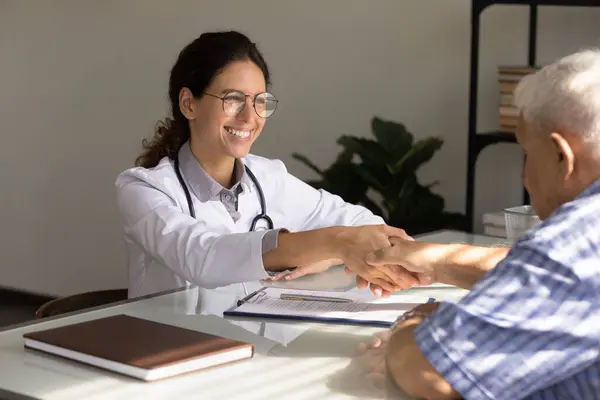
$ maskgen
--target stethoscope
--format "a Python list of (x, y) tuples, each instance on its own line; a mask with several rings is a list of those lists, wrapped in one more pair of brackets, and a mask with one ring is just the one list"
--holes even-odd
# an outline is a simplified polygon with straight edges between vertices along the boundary
[[(261, 213), (254, 217), (251, 223), (250, 231), (255, 231), (258, 221), (264, 220), (267, 225), (267, 229), (272, 230), (274, 226), (272, 219), (266, 214), (266, 203), (264, 194), (262, 188), (257, 179), (248, 166), (245, 165), (245, 170), (248, 175), (257, 189), (261, 208)], [(192, 201), (191, 194), (184, 180), (180, 170), (178, 157), (175, 155), (174, 161), (175, 171), (180, 184), (185, 194), (190, 214), (192, 218), (196, 218), (195, 211)], [(245, 284), (242, 282), (246, 295), (248, 295), (248, 291)]]
[[(266, 214), (266, 202), (262, 188), (257, 179), (248, 166), (244, 166), (247, 173), (257, 189), (262, 212), (256, 216), (252, 221), (250, 231), (255, 231), (257, 224), (260, 220), (264, 220), (267, 225), (267, 229), (273, 229), (274, 225), (272, 219)], [(196, 218), (195, 211), (192, 201), (190, 192), (184, 180), (180, 170), (178, 157), (176, 156), (174, 160), (176, 175), (184, 191), (186, 198), (190, 214), (194, 218)]]

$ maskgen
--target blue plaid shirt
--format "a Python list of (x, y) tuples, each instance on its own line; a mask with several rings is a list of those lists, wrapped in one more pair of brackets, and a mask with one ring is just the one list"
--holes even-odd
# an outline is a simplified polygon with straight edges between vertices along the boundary
[(561, 399), (600, 399), (600, 181), (597, 181), (574, 200), (562, 206), (538, 227), (530, 231), (513, 246), (506, 258), (480, 280), (468, 294), (456, 304), (442, 303), (436, 312), (422, 322), (415, 331), (415, 340), (428, 360), (449, 383), (466, 399)]

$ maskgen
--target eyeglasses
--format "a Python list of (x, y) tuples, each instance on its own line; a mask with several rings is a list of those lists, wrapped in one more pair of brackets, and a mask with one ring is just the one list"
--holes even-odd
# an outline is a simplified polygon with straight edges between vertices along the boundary
[(203, 94), (222, 100), (223, 109), (226, 115), (234, 117), (240, 114), (246, 104), (246, 97), (253, 97), (253, 106), (258, 116), (262, 118), (269, 118), (276, 110), (278, 101), (275, 96), (267, 92), (259, 93), (253, 96), (251, 95), (247, 95), (240, 91), (234, 90), (226, 92), (222, 97), (208, 93)]

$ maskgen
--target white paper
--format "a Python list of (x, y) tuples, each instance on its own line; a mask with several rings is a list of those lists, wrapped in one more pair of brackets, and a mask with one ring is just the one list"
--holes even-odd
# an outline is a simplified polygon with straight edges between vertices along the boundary
[[(402, 314), (420, 304), (427, 303), (430, 298), (425, 296), (403, 296), (394, 295), (387, 298), (378, 298), (367, 293), (311, 291), (273, 288), (269, 288), (259, 293), (248, 301), (234, 310), (239, 313), (261, 314), (277, 316), (289, 316), (343, 319), (358, 321), (371, 321), (392, 323)], [(291, 294), (338, 297), (350, 299), (354, 302), (342, 303), (315, 301), (281, 300), (280, 294)]]

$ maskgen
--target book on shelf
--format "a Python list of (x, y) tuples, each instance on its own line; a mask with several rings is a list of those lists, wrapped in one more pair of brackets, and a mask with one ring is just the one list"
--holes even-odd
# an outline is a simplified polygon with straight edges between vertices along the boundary
[(484, 229), (483, 231), (484, 235), (498, 237), (502, 238), (506, 238), (506, 229), (502, 227), (498, 227), (490, 225), (484, 225)]
[(504, 117), (513, 117), (518, 118), (519, 114), (519, 112), (517, 108), (513, 106), (503, 106), (501, 105), (499, 109), (500, 114), (501, 118)]
[(482, 217), (483, 229), (483, 233), (486, 235), (505, 238), (506, 236), (506, 223), (505, 216), (503, 211), (497, 211), (491, 212), (484, 213)]
[(518, 123), (518, 116), (509, 116), (501, 115), (499, 119), (500, 127), (500, 131), (513, 133), (516, 131), (516, 127)]
[(510, 66), (504, 65), (506, 66), (498, 66), (499, 80), (502, 81), (519, 81), (523, 76), (531, 74), (536, 72), (541, 67), (521, 66)]
[(145, 381), (153, 381), (251, 358), (254, 354), (254, 348), (252, 344), (184, 328), (121, 314), (24, 334), (24, 348), (32, 349), (125, 375)]
[(500, 107), (514, 107), (513, 94), (511, 93), (501, 93), (500, 96)]
[(520, 81), (526, 76), (536, 72), (540, 67), (522, 66), (498, 66), (498, 81), (500, 88), (499, 111), (499, 123), (500, 127), (499, 131), (505, 133), (515, 133), (518, 120), (518, 111), (514, 104), (514, 92)]
[(513, 94), (519, 82), (505, 82), (499, 81), (500, 87), (500, 93), (503, 94)]
[(502, 123), (499, 127), (498, 132), (500, 133), (511, 134), (515, 134), (516, 132), (516, 126), (512, 125), (502, 125)]
[(493, 212), (488, 212), (483, 214), (482, 219), (482, 223), (485, 225), (492, 225), (504, 228), (506, 223), (506, 218), (503, 211), (495, 211)]

